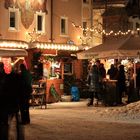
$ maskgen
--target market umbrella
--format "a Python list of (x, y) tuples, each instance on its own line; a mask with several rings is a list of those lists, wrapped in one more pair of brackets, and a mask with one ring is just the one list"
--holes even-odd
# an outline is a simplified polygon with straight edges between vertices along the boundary
[[(81, 52), (77, 54), (77, 57), (80, 59), (98, 58), (108, 59), (111, 58), (117, 59), (126, 58), (135, 58), (139, 57), (140, 51), (140, 37), (138, 36), (132, 36), (132, 35), (125, 38), (117, 38), (106, 40), (105, 43), (102, 44), (92, 48), (86, 51)], [(136, 66), (134, 62), (134, 85), (136, 88)]]
[(97, 58), (102, 58), (106, 59), (113, 58), (125, 58), (127, 57), (132, 58), (136, 58), (138, 55), (140, 51), (140, 37), (130, 36), (126, 38), (119, 38), (109, 39), (105, 41), (106, 42), (102, 44), (91, 48), (91, 49), (77, 53), (77, 55), (78, 59), (82, 59)]

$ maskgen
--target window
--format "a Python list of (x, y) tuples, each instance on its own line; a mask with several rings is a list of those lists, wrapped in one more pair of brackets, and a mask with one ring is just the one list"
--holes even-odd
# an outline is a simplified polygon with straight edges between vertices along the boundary
[(87, 27), (87, 22), (84, 21), (83, 23), (83, 27), (84, 31), (83, 29), (83, 35), (87, 34), (86, 33), (86, 30), (85, 30)]
[(83, 3), (89, 3), (89, 0), (83, 0)]
[(9, 8), (9, 30), (13, 30), (12, 31), (16, 30), (16, 32), (19, 28), (19, 9), (15, 8)]
[(61, 17), (60, 26), (60, 31), (61, 35), (67, 35), (68, 33), (68, 27), (67, 23), (68, 25), (67, 18), (65, 17)]
[(15, 28), (16, 24), (15, 26), (16, 13), (14, 12), (10, 12), (10, 27)]
[(36, 12), (36, 31), (40, 33), (45, 33), (45, 13), (40, 12)]
[(64, 73), (65, 75), (69, 75), (73, 73), (73, 67), (72, 63), (64, 63)]
[(87, 22), (83, 22), (83, 28), (86, 29), (87, 27)]

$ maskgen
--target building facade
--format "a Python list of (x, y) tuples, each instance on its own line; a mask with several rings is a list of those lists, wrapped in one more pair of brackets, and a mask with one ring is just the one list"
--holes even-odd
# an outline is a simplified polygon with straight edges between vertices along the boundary
[[(80, 35), (81, 37), (84, 31), (79, 28), (74, 28), (73, 23), (81, 27), (82, 23), (82, 6), (84, 2), (83, 0), (28, 0), (30, 1), (24, 0), (1, 0), (0, 3), (0, 48), (3, 52), (0, 55), (3, 60), (8, 58), (8, 62), (7, 67), (11, 65), (11, 63), (16, 64), (21, 59), (25, 59), (28, 66), (34, 73), (41, 75), (47, 74), (45, 75), (48, 79), (49, 77), (54, 76), (53, 78), (67, 79), (67, 77), (74, 77), (77, 79), (81, 79), (83, 73), (82, 64), (81, 60), (76, 60), (76, 52), (78, 51), (81, 44)], [(57, 64), (57, 68), (54, 69), (50, 66), (49, 59), (55, 66), (54, 61), (56, 60), (61, 63), (60, 68)], [(56, 87), (60, 88), (60, 85)], [(7, 60), (3, 62), (6, 63)], [(4, 52), (5, 49), (6, 55)], [(41, 71), (38, 69), (42, 69)], [(63, 87), (61, 84), (61, 88)]]
[[(27, 42), (36, 40), (44, 42), (66, 43), (70, 40), (73, 41), (74, 44), (79, 45), (78, 38), (77, 38), (80, 34), (80, 30), (75, 30), (72, 25), (72, 21), (79, 25), (81, 24), (81, 0), (75, 0), (77, 1), (71, 0), (44, 0), (40, 1), (36, 0), (32, 0), (28, 1), (24, 0), (17, 0), (19, 1), (13, 0), (1, 0), (0, 5), (1, 10), (0, 11), (1, 24), (0, 25), (1, 39), (22, 40)], [(29, 33), (33, 32), (33, 30), (36, 34), (40, 34), (36, 38), (29, 35)]]
[[(27, 44), (26, 48), (22, 47), (22, 49), (28, 49), (35, 47), (37, 47), (40, 49), (47, 49), (49, 54), (50, 49), (54, 51), (54, 53), (56, 53), (60, 50), (72, 51), (76, 51), (79, 49), (77, 45), (80, 45), (79, 37), (81, 34), (81, 30), (79, 29), (75, 29), (72, 25), (73, 22), (79, 25), (81, 24), (81, 0), (40, 0), (29, 0), (31, 1), (23, 0), (1, 0), (0, 5), (0, 38), (2, 43), (3, 40), (10, 41), (15, 41), (15, 46), (12, 47), (17, 48), (15, 49), (20, 48), (18, 43), (19, 40), (21, 44), (23, 43), (27, 43)], [(38, 42), (43, 44), (38, 44), (34, 42)], [(8, 47), (6, 48), (10, 48), (10, 43)]]

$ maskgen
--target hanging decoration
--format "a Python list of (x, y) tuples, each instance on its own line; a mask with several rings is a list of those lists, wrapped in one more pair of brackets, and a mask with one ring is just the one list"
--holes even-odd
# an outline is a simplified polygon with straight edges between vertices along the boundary
[[(93, 28), (87, 28), (89, 27), (85, 28), (82, 28), (82, 26), (75, 25), (73, 22), (72, 25), (73, 27), (81, 29), (82, 31), (89, 32), (87, 31), (92, 32), (99, 34), (105, 35), (108, 36), (112, 35), (113, 36), (124, 35), (122, 36), (130, 34), (134, 34), (135, 31), (130, 29), (129, 29), (126, 31), (125, 32), (120, 30), (116, 32), (112, 30), (109, 32), (107, 32), (107, 31), (103, 29), (104, 30), (96, 30), (98, 29), (91, 27)], [(140, 31), (140, 28), (137, 28), (136, 31)]]
[(11, 72), (12, 68), (11, 62), (11, 58), (6, 58), (2, 57), (1, 60), (4, 64), (4, 69), (7, 74), (9, 74)]
[(37, 32), (36, 31), (35, 27), (32, 32), (28, 32), (28, 34), (30, 37), (30, 42), (33, 42), (38, 41), (38, 38), (41, 37), (42, 34)]

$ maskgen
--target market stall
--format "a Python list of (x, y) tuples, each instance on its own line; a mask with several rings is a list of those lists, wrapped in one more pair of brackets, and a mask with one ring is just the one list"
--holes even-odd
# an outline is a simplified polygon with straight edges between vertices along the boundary
[(31, 46), (36, 49), (34, 49), (33, 57), (34, 55), (33, 62), (34, 62), (33, 67), (34, 73), (37, 72), (36, 76), (37, 75), (41, 75), (37, 78), (37, 81), (44, 81), (46, 84), (46, 97), (47, 103), (49, 103), (56, 102), (61, 100), (61, 95), (64, 95), (64, 80), (66, 76), (64, 75), (67, 75), (72, 76), (73, 72), (73, 66), (71, 57), (71, 53), (78, 50), (78, 47), (74, 45), (65, 44), (61, 44), (45, 43), (34, 42)]
[[(118, 59), (118, 61), (123, 60), (127, 60), (131, 59), (132, 61), (134, 72), (133, 71), (134, 85), (134, 91), (135, 93), (136, 85), (136, 60), (139, 61), (140, 53), (140, 37), (137, 35), (130, 35), (130, 36), (118, 38), (114, 38), (109, 40), (107, 40), (102, 44), (92, 48), (86, 51), (81, 52), (77, 54), (78, 58), (81, 59), (87, 59), (91, 58), (98, 59)], [(114, 85), (110, 86), (113, 87), (113, 86)]]
[[(110, 40), (106, 40), (106, 42), (102, 44), (92, 48), (86, 51), (81, 52), (77, 54), (78, 58), (80, 59), (91, 58), (114, 59), (126, 59), (130, 58), (134, 60), (140, 57), (140, 37), (138, 36), (131, 35), (131, 36), (119, 38), (114, 38)], [(136, 69), (135, 60), (134, 63), (134, 79), (136, 76)], [(134, 80), (135, 82), (135, 88), (136, 86), (136, 80)]]
[(0, 40), (0, 61), (4, 63), (4, 66), (6, 73), (10, 73), (12, 68), (12, 65), (14, 65), (20, 61), (22, 60), (22, 62), (25, 62), (25, 57), (29, 56), (28, 55), (28, 52), (25, 50), (28, 49), (28, 45), (27, 43), (23, 41), (9, 40)]

